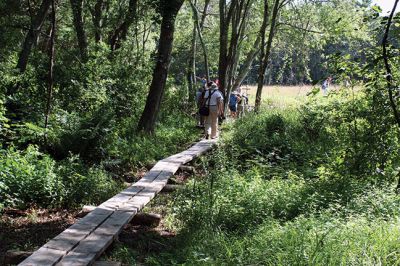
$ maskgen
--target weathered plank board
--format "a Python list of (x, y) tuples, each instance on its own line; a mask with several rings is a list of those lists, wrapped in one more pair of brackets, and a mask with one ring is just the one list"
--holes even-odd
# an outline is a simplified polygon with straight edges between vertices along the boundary
[(133, 217), (160, 192), (167, 183), (169, 178), (178, 170), (181, 165), (186, 163), (203, 154), (212, 148), (215, 144), (217, 140), (202, 140), (187, 150), (164, 159), (160, 161), (142, 178), (131, 186), (104, 202), (76, 223), (48, 242), (20, 264), (18, 265), (87, 265), (92, 264), (113, 241), (119, 234), (126, 224), (130, 222)]

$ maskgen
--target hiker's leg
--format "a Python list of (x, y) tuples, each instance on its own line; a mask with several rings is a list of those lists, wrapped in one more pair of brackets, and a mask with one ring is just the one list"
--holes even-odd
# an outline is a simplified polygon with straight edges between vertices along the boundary
[(207, 115), (205, 118), (205, 134), (209, 136), (211, 135), (211, 111), (208, 117)]
[(215, 106), (210, 106), (210, 115), (209, 115), (211, 122), (211, 138), (213, 138), (217, 137), (218, 119), (218, 114), (217, 107)]

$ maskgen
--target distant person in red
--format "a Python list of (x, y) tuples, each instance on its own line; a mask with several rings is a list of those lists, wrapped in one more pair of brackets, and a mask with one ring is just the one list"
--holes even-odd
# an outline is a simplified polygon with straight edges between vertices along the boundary
[(218, 87), (219, 89), (220, 87), (220, 83), (218, 78), (217, 79), (216, 78), (214, 82)]

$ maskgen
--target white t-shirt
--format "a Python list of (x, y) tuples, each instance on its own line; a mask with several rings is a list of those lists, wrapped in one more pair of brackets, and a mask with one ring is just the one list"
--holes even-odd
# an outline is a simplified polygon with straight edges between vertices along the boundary
[[(211, 95), (210, 106), (213, 106), (217, 105), (217, 101), (223, 101), (223, 96), (221, 92), (217, 89), (213, 89), (212, 91), (211, 89)], [(207, 90), (204, 95), (204, 99), (207, 99), (205, 103), (207, 106), (208, 104), (208, 97), (210, 93), (210, 90)]]

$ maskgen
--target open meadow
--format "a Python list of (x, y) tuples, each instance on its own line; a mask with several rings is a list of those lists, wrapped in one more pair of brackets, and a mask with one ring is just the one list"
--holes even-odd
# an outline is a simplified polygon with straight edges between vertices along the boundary
[[(307, 95), (315, 89), (320, 89), (319, 95), (323, 96), (319, 85), (314, 86), (310, 85), (295, 85), (291, 86), (283, 85), (267, 85), (263, 87), (262, 98), (264, 102), (268, 100), (272, 100), (275, 104), (282, 105), (282, 106), (291, 105), (299, 101), (304, 100)], [(254, 107), (255, 98), (257, 89), (257, 85), (245, 85), (241, 87), (242, 92), (246, 93), (249, 98), (249, 105)], [(331, 91), (337, 91), (340, 87), (336, 85), (331, 87)]]

